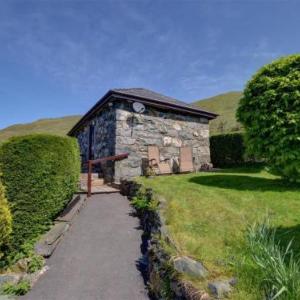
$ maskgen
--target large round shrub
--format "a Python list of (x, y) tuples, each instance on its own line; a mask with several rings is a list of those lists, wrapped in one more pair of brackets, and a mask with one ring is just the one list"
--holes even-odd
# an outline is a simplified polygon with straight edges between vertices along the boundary
[(47, 135), (27, 135), (29, 136), (16, 137), (3, 144), (0, 149), (0, 169), (2, 173), (2, 180), (7, 190), (7, 198), (10, 204), (13, 217), (13, 230), (10, 241), (11, 243), (11, 250), (17, 250), (25, 243), (33, 239), (43, 232), (70, 199), (77, 188), (80, 170), (79, 148), (76, 140), (72, 138)]
[(270, 64), (265, 66), (258, 71), (248, 83), (244, 91), (244, 95), (240, 102), (237, 114), (238, 120), (244, 125), (246, 132), (246, 141), (248, 150), (252, 153), (266, 159), (274, 170), (282, 176), (297, 182), (300, 178), (300, 55), (292, 55), (277, 60)]
[(5, 197), (4, 188), (1, 182), (0, 183), (0, 259), (2, 256), (2, 247), (5, 246), (8, 240), (10, 233), (11, 233), (12, 219), (8, 204), (8, 203)]

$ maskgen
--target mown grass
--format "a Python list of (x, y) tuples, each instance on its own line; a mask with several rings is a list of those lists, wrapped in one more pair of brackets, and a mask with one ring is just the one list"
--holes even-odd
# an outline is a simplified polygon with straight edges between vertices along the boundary
[[(168, 205), (164, 212), (170, 232), (182, 254), (191, 256), (203, 262), (210, 271), (209, 280), (218, 278), (226, 278), (238, 275), (240, 279), (236, 292), (232, 295), (232, 299), (262, 299), (262, 295), (258, 291), (257, 281), (251, 282), (252, 279), (248, 275), (254, 270), (240, 264), (246, 254), (246, 230), (249, 225), (264, 219), (267, 214), (270, 218), (273, 226), (276, 230), (276, 237), (284, 248), (293, 239), (292, 249), (295, 255), (300, 255), (300, 187), (283, 181), (261, 169), (249, 168), (242, 169), (230, 169), (215, 173), (202, 173), (183, 175), (162, 176), (151, 179), (142, 178), (141, 181), (147, 186), (151, 187), (168, 200)], [(201, 287), (205, 286), (206, 282), (195, 282)]]

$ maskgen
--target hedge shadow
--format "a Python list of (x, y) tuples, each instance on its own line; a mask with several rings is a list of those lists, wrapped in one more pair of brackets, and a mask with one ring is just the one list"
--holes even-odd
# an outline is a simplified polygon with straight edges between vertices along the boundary
[(244, 191), (248, 190), (255, 191), (275, 191), (279, 192), (292, 191), (300, 191), (299, 185), (293, 184), (280, 179), (271, 179), (259, 177), (250, 176), (242, 175), (231, 175), (223, 174), (221, 175), (197, 176), (190, 178), (189, 181), (198, 184), (215, 187), (228, 189), (232, 189)]

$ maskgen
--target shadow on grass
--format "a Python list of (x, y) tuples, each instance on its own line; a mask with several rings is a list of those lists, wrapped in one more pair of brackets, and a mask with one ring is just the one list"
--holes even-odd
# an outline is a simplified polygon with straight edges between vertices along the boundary
[(262, 163), (256, 163), (258, 164), (243, 165), (238, 167), (234, 167), (230, 168), (230, 167), (223, 169), (218, 170), (217, 172), (220, 173), (251, 173), (251, 174), (260, 172), (266, 168), (266, 165)]
[(282, 226), (275, 228), (276, 230), (275, 235), (275, 239), (280, 245), (283, 249), (286, 249), (290, 242), (291, 241), (292, 241), (291, 248), (292, 249), (295, 256), (299, 259), (300, 257), (300, 223), (296, 225), (291, 227), (282, 227)]
[(196, 176), (189, 179), (190, 182), (202, 185), (216, 187), (221, 188), (238, 190), (245, 191), (275, 191), (279, 192), (292, 191), (300, 191), (300, 186), (296, 184), (292, 184), (280, 179), (272, 179), (242, 175), (229, 175), (226, 174), (222, 175)]

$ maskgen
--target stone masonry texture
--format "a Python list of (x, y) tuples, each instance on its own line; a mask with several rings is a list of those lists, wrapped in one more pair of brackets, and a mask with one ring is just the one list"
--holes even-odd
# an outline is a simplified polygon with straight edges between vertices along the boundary
[(149, 106), (146, 106), (145, 112), (141, 114), (135, 113), (132, 108), (132, 102), (123, 101), (119, 101), (114, 103), (110, 103), (99, 112), (77, 135), (78, 140), (80, 145), (83, 162), (86, 162), (88, 158), (88, 145), (90, 124), (94, 124), (94, 136), (93, 153), (95, 159), (111, 155), (121, 154), (126, 152), (130, 153), (128, 159), (112, 163), (108, 163), (102, 167), (103, 176), (108, 180), (118, 182), (122, 179), (126, 179), (142, 175), (147, 164), (148, 150), (148, 145), (156, 145), (159, 147), (161, 159), (169, 159), (174, 172), (178, 172), (179, 162), (179, 155), (180, 147), (185, 146), (189, 146), (192, 148), (195, 170), (198, 171), (202, 165), (210, 163), (209, 136), (209, 128), (208, 119), (182, 113), (163, 110)]

